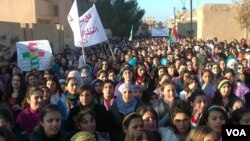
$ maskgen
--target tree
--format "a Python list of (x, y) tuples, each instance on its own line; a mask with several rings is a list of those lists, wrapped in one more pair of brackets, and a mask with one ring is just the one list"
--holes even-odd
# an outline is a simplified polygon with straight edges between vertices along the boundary
[(240, 24), (242, 29), (245, 30), (246, 34), (246, 37), (244, 38), (248, 39), (248, 34), (250, 30), (250, 0), (239, 0), (234, 2), (236, 3), (236, 4), (238, 8), (237, 19), (238, 20)]
[(138, 5), (137, 0), (97, 0), (97, 4), (96, 2), (98, 12), (105, 28), (109, 28), (111, 29), (114, 36), (118, 36), (123, 37), (125, 36), (128, 37), (131, 29), (132, 25), (134, 26), (134, 32), (135, 34), (138, 29), (138, 28), (142, 22), (142, 18), (145, 13), (145, 11), (144, 10), (139, 8)]

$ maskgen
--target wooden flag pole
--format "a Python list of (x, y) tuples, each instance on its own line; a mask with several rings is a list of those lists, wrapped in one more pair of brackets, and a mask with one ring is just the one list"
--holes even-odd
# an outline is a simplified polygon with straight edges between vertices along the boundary
[(82, 46), (82, 51), (83, 61), (85, 65), (86, 63), (86, 61), (84, 49)]
[(115, 60), (116, 60), (113, 52), (111, 48), (111, 46), (109, 42), (109, 39), (107, 39), (108, 45), (111, 52), (112, 56), (115, 62)]

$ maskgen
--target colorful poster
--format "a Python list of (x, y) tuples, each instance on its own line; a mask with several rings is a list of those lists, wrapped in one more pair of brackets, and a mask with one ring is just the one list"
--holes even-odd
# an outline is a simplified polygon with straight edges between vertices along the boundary
[(49, 68), (49, 64), (52, 56), (52, 51), (49, 43), (48, 40), (38, 40), (34, 41), (30, 41), (18, 42), (16, 43), (17, 51), (17, 62), (22, 71), (29, 71), (34, 68), (35, 68), (39, 70), (45, 70)]

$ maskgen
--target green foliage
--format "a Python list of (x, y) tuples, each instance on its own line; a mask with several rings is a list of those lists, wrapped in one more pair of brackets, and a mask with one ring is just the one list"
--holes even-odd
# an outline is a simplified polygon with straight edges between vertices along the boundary
[(97, 0), (96, 4), (98, 12), (102, 21), (104, 28), (111, 29), (114, 36), (127, 37), (129, 36), (132, 25), (134, 26), (134, 32), (135, 34), (138, 29), (138, 28), (142, 22), (142, 17), (144, 16), (145, 12), (144, 10), (139, 8), (138, 5), (137, 0)]

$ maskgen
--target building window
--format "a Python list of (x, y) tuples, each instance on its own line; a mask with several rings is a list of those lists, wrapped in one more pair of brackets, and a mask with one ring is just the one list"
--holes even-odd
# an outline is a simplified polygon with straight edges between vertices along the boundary
[(59, 6), (55, 5), (53, 7), (54, 12), (54, 16), (56, 16), (57, 18), (58, 14), (58, 7)]

